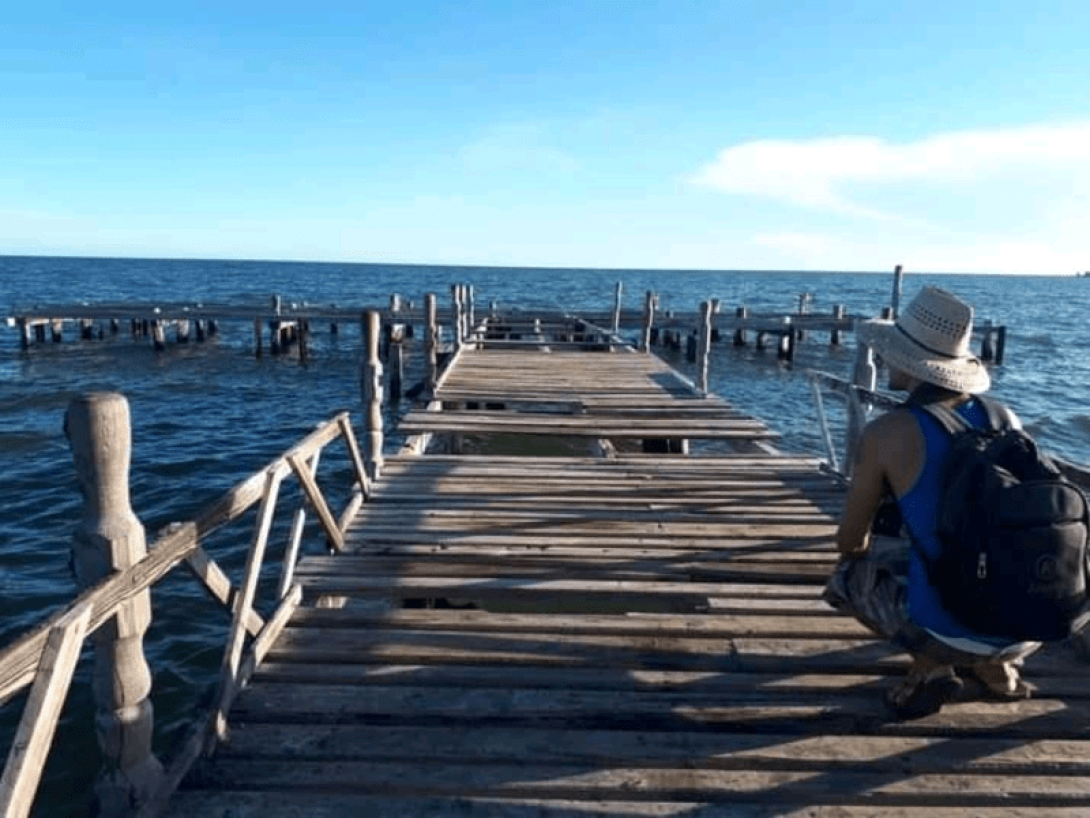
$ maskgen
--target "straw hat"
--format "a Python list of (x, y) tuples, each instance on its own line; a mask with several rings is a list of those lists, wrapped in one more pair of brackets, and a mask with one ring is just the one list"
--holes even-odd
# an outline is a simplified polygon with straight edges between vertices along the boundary
[(917, 379), (959, 392), (974, 394), (986, 391), (990, 385), (989, 373), (979, 358), (971, 354), (969, 347), (973, 317), (972, 307), (949, 292), (929, 285), (921, 290), (896, 321), (877, 319), (862, 322), (857, 329), (857, 339), (869, 346), (883, 361)]

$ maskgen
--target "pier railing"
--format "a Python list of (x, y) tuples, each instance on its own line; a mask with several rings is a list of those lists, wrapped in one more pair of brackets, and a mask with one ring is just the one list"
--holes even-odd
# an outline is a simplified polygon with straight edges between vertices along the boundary
[[(199, 754), (225, 735), (227, 711), (301, 600), (301, 587), (292, 580), (308, 512), (313, 513), (331, 551), (343, 548), (345, 528), (369, 493), (371, 484), (347, 413), (338, 414), (253, 475), (237, 484), (187, 522), (172, 524), (145, 550), (143, 528), (128, 506), (129, 417), (126, 399), (117, 393), (97, 393), (73, 400), (65, 420), (85, 501), (83, 519), (75, 535), (74, 563), (78, 580), (86, 588), (73, 603), (0, 653), (0, 704), (30, 688), (0, 782), (0, 816), (18, 818), (29, 815), (84, 641), (93, 637), (97, 729), (105, 765), (95, 789), (99, 816), (126, 815), (155, 816)], [(152, 754), (151, 681), (141, 642), (150, 621), (150, 589), (182, 564), (232, 617), (212, 705), (196, 722), (177, 754), (164, 765)], [(255, 605), (282, 486), (294, 477), (305, 499), (292, 516), (271, 615), (263, 618)], [(242, 575), (236, 587), (203, 546), (209, 535), (239, 520), (256, 506), (256, 517)], [(340, 516), (335, 516), (317, 479), (320, 456), (328, 445), (342, 439), (354, 474), (353, 489)]]

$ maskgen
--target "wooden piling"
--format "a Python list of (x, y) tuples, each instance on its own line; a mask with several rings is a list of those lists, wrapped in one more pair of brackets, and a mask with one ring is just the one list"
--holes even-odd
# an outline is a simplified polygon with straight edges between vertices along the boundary
[(740, 306), (736, 308), (736, 317), (740, 320), (739, 324), (735, 330), (733, 337), (733, 346), (744, 346), (747, 341), (744, 323), (748, 316), (748, 308), (744, 306)]
[(777, 358), (781, 360), (793, 360), (796, 341), (796, 332), (792, 324), (792, 320), (790, 316), (784, 316), (782, 320), (784, 325), (784, 329), (779, 335), (777, 347)]
[(161, 321), (157, 319), (151, 322), (151, 333), (153, 342), (153, 346), (156, 352), (161, 352), (166, 349), (165, 330), (165, 324)]
[(894, 275), (893, 288), (891, 296), (890, 313), (890, 318), (896, 318), (899, 313), (899, 307), (901, 298), (903, 274), (902, 265), (899, 264), (894, 267)]
[(63, 340), (63, 319), (53, 319), (50, 324), (51, 330), (51, 338), (54, 343), (61, 343)]
[(992, 333), (993, 333), (993, 323), (991, 319), (985, 321), (981, 336), (981, 347), (980, 358), (984, 361), (992, 361), (994, 358), (994, 349)]
[[(839, 304), (832, 307), (832, 315), (834, 320), (838, 321), (842, 320), (845, 314), (845, 305)], [(834, 346), (841, 344), (841, 332), (839, 328), (834, 326), (830, 332), (830, 344)]]
[(383, 368), (379, 356), (379, 345), (381, 325), (381, 317), (378, 311), (370, 310), (364, 314), (363, 324), (365, 344), (365, 351), (361, 382), (365, 423), (365, 464), (368, 478), (373, 481), (377, 480), (383, 463), (383, 423), (382, 410), (383, 388), (382, 380)]
[(254, 331), (255, 357), (260, 358), (262, 357), (262, 319), (259, 317), (254, 317)]
[[(813, 297), (812, 293), (808, 292), (803, 292), (798, 297), (797, 315), (808, 315), (810, 311), (810, 307)], [(805, 339), (805, 332), (802, 328), (795, 330), (795, 337), (797, 341), (801, 341)]]
[[(94, 633), (94, 694), (97, 711), (95, 723), (104, 766), (95, 788), (99, 816), (120, 816), (151, 799), (163, 775), (162, 766), (152, 752), (153, 708), (150, 701), (151, 673), (143, 653), (143, 637), (151, 621), (150, 595), (146, 590), (132, 597)], [(131, 567), (146, 554), (145, 530), (130, 507), (128, 479), (131, 448), (129, 407), (125, 397), (116, 393), (91, 393), (73, 400), (66, 413), (65, 428), (73, 453), (77, 478), (84, 497), (82, 517), (74, 535), (73, 565), (78, 586), (86, 590), (115, 571)]]
[(180, 344), (187, 344), (190, 340), (190, 335), (191, 325), (189, 319), (179, 319), (176, 323), (176, 342)]

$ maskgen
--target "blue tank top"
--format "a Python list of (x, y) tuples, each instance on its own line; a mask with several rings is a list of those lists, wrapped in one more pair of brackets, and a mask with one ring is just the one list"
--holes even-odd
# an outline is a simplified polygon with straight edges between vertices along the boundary
[[(1005, 647), (1015, 642), (981, 635), (961, 624), (942, 604), (937, 591), (928, 581), (924, 565), (917, 548), (933, 558), (938, 556), (941, 547), (937, 532), (938, 505), (941, 492), (942, 465), (952, 442), (949, 435), (927, 411), (909, 403), (908, 408), (917, 420), (924, 437), (926, 448), (925, 465), (917, 481), (909, 491), (898, 500), (904, 522), (916, 547), (911, 549), (908, 571), (907, 593), (908, 615), (913, 622), (939, 635), (959, 639), (969, 639), (997, 647)], [(979, 401), (971, 399), (956, 407), (955, 411), (971, 425), (978, 428), (987, 425), (987, 413)]]

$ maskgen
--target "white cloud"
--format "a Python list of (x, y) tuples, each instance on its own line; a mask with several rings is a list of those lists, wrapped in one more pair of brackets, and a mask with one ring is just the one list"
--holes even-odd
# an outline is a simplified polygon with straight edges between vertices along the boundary
[(714, 161), (697, 171), (689, 181), (728, 193), (766, 197), (807, 208), (840, 214), (901, 220), (900, 216), (862, 204), (856, 200), (862, 190), (876, 193), (910, 182), (924, 182), (939, 186), (983, 182), (1018, 175), (1024, 185), (1033, 183), (1034, 175), (1044, 171), (1061, 173), (1072, 194), (1090, 185), (1090, 122), (938, 134), (915, 142), (897, 143), (871, 136), (845, 136), (807, 140), (757, 140), (723, 149)]

